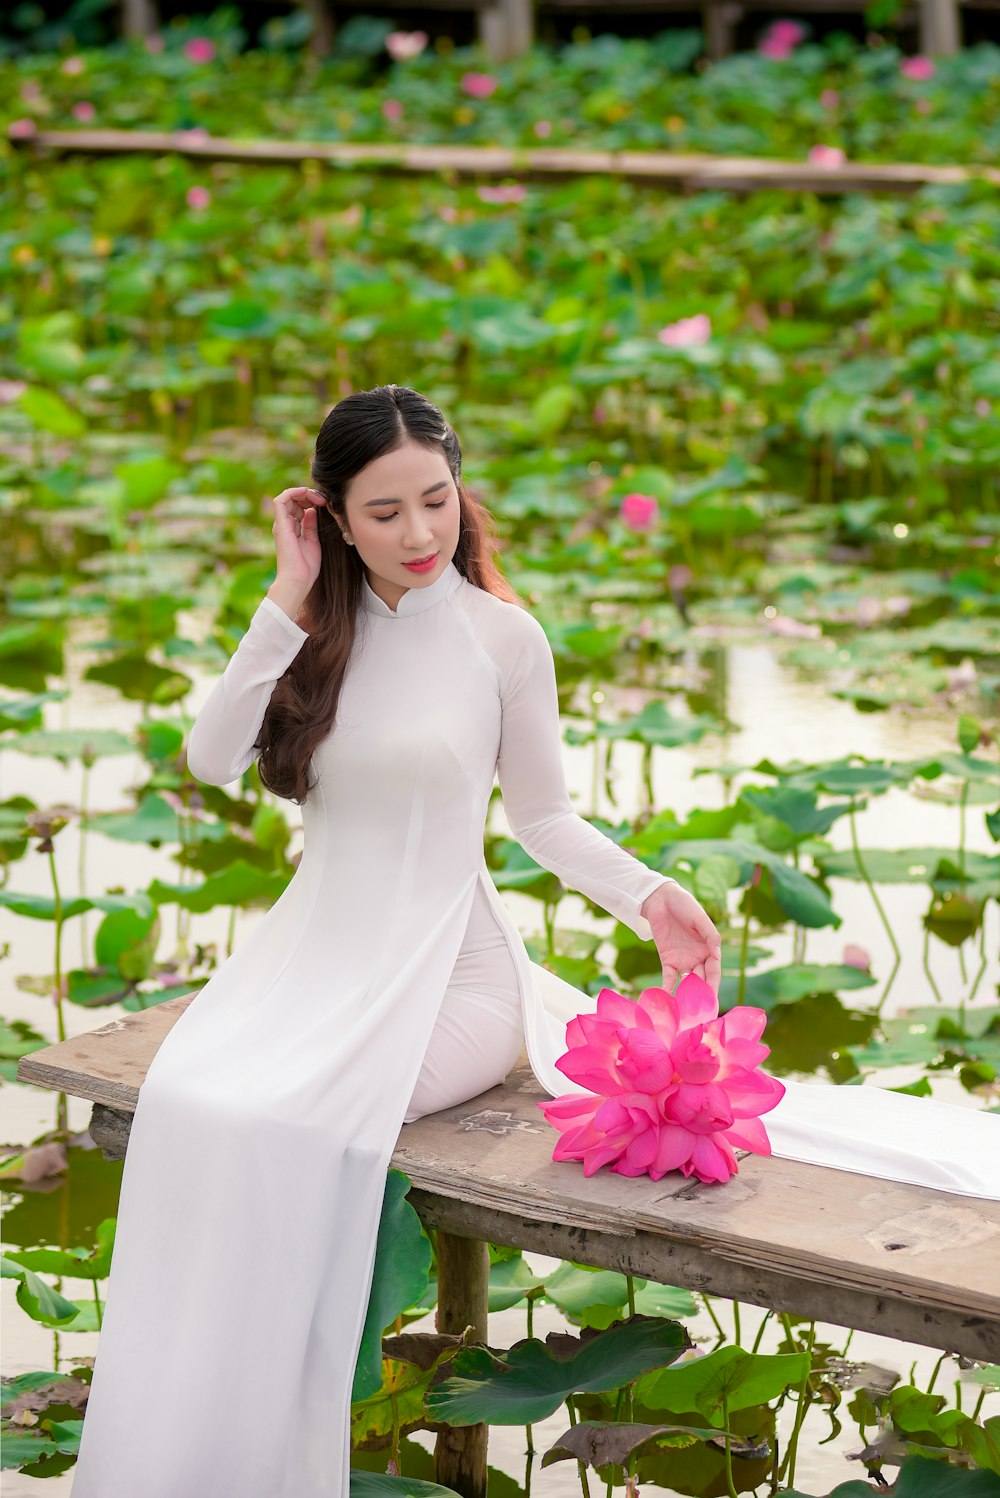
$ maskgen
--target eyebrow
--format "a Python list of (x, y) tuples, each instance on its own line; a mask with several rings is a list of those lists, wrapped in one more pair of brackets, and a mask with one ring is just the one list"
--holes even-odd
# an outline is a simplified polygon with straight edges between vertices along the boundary
[[(365, 502), (364, 507), (371, 507), (380, 505), (401, 503), (402, 501), (397, 498), (383, 498), (381, 499), (375, 499)], [(423, 491), (421, 497), (425, 497), (438, 491), (443, 488), (447, 487), (448, 481), (443, 480)]]

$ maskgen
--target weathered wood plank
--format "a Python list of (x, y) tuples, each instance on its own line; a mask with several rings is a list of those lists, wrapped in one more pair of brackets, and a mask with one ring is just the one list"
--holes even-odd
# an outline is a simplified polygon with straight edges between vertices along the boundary
[[(541, 1095), (524, 1057), (501, 1088), (403, 1127), (392, 1162), (413, 1181), (412, 1199), (425, 1222), (452, 1234), (505, 1243), (810, 1316), (994, 1361), (1000, 1360), (1000, 1204), (775, 1158), (744, 1157), (737, 1177), (723, 1185), (705, 1185), (672, 1175), (657, 1183), (601, 1172), (587, 1180), (580, 1166), (551, 1161), (554, 1133), (535, 1106)], [(18, 1066), (18, 1078), (91, 1099), (118, 1114), (118, 1135), (124, 1147), (125, 1127), (153, 1053), (190, 998), (185, 996), (24, 1057)]]
[(984, 166), (852, 162), (822, 168), (803, 162), (645, 151), (610, 151), (512, 147), (224, 139), (183, 132), (105, 130), (43, 131), (27, 139), (13, 138), (11, 143), (25, 150), (93, 154), (177, 154), (197, 159), (255, 163), (299, 163), (311, 159), (351, 168), (405, 174), (452, 173), (460, 177), (516, 177), (529, 180), (563, 179), (598, 174), (693, 192), (713, 187), (750, 192), (763, 188), (834, 194), (855, 191), (911, 192), (924, 185), (957, 183), (976, 176), (1000, 186), (1000, 169)]

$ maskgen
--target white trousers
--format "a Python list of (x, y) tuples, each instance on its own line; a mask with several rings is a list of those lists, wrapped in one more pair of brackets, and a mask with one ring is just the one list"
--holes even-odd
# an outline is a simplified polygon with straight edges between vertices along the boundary
[(502, 1082), (520, 1054), (524, 1040), (520, 998), (514, 962), (504, 936), (478, 884), (466, 932), (442, 1002), (404, 1122), (409, 1124), (424, 1115), (459, 1104)]

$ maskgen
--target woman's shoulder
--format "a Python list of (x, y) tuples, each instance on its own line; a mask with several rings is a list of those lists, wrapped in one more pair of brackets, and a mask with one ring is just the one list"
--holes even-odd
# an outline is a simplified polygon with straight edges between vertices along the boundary
[(459, 600), (470, 630), (478, 644), (498, 668), (501, 678), (505, 678), (529, 657), (551, 651), (546, 634), (536, 617), (521, 603), (504, 599), (465, 580), (467, 585), (458, 591)]

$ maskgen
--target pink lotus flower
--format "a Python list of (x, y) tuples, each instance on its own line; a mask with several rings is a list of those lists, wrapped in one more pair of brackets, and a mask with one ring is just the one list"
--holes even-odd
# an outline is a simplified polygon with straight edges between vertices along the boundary
[(798, 22), (791, 20), (780, 20), (773, 23), (759, 44), (757, 49), (760, 54), (773, 59), (783, 60), (790, 56), (794, 49), (805, 37), (805, 28)]
[(802, 24), (794, 20), (783, 19), (775, 21), (770, 28), (769, 35), (774, 39), (793, 47), (803, 41), (806, 35), (805, 28)]
[(509, 185), (484, 186), (477, 188), (477, 195), (481, 201), (488, 203), (497, 203), (520, 202), (525, 198), (526, 190), (522, 184), (507, 184)]
[(537, 1104), (561, 1135), (552, 1155), (554, 1160), (581, 1160), (587, 1177), (607, 1164), (613, 1172), (628, 1176), (647, 1174), (656, 1181), (674, 1168), (703, 1181), (724, 1181), (737, 1172), (736, 1147), (768, 1155), (771, 1145), (759, 1115), (775, 1107), (785, 1092), (784, 1084), (757, 1069), (770, 1050), (759, 1041), (767, 1019), (763, 1010), (740, 1006), (719, 1017), (717, 998), (709, 983), (690, 973), (672, 994), (661, 988), (646, 988), (635, 1003), (607, 987), (598, 994), (596, 1013), (579, 1014), (566, 1025), (567, 1050), (555, 1066), (586, 1092), (571, 1093)]
[(428, 34), (423, 31), (406, 32), (402, 31), (394, 31), (387, 35), (385, 42), (386, 50), (394, 61), (405, 61), (417, 56), (425, 49), (428, 43)]
[(838, 92), (831, 88), (824, 88), (819, 97), (819, 101), (822, 107), (831, 111), (837, 108), (840, 102), (840, 96)]
[(488, 98), (494, 93), (498, 85), (498, 81), (493, 75), (476, 72), (470, 72), (463, 75), (460, 84), (461, 89), (467, 96), (480, 99)]
[(404, 112), (404, 107), (401, 101), (394, 98), (387, 98), (382, 102), (381, 111), (385, 119), (391, 122), (397, 122), (402, 119)]
[(81, 56), (75, 55), (67, 58), (63, 61), (60, 67), (60, 71), (67, 76), (78, 76), (84, 72), (86, 66), (85, 59)]
[(188, 60), (197, 64), (208, 63), (214, 60), (217, 54), (215, 45), (208, 37), (196, 37), (187, 42), (184, 46), (183, 51)]
[(701, 345), (707, 342), (711, 335), (711, 323), (709, 317), (702, 312), (689, 318), (681, 319), (660, 329), (657, 335), (658, 341), (669, 347), (676, 348), (687, 348)]
[(818, 143), (809, 150), (808, 157), (810, 164), (826, 169), (836, 168), (843, 165), (846, 161), (846, 154), (841, 148)]
[(820, 637), (822, 633), (821, 627), (817, 624), (812, 624), (801, 621), (789, 616), (777, 614), (767, 617), (766, 624), (770, 632), (784, 638), (816, 639)]
[(635, 492), (624, 495), (620, 509), (620, 517), (629, 529), (638, 532), (649, 530), (654, 524), (658, 514), (658, 504), (655, 497)]
[(920, 54), (901, 60), (899, 71), (902, 76), (912, 81), (923, 82), (930, 80), (935, 74), (935, 65), (932, 59)]
[(199, 185), (194, 185), (186, 192), (186, 203), (194, 210), (201, 211), (209, 207), (212, 201), (210, 192), (206, 187)]
[(549, 137), (552, 131), (552, 125), (550, 121), (546, 120), (537, 120), (533, 126), (533, 130), (536, 137), (542, 139)]
[(88, 122), (95, 117), (95, 109), (93, 104), (89, 101), (79, 101), (72, 106), (72, 115), (79, 121), (84, 122)]
[(156, 33), (149, 36), (145, 39), (145, 49), (151, 54), (161, 54), (164, 50), (164, 40), (161, 34)]
[(841, 960), (843, 964), (852, 966), (864, 971), (870, 971), (871, 963), (871, 957), (867, 950), (855, 944), (845, 944)]
[(38, 131), (34, 120), (25, 116), (10, 122), (7, 131), (9, 139), (25, 139), (33, 137)]

